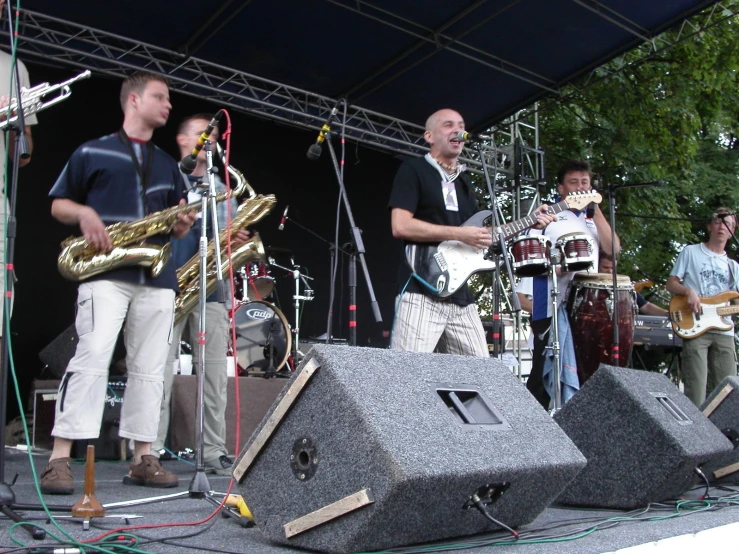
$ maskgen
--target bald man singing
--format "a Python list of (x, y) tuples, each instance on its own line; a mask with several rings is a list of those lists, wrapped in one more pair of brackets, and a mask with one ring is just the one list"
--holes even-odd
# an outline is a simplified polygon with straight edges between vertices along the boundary
[[(450, 109), (442, 109), (431, 115), (426, 122), (424, 137), (431, 150), (423, 157), (406, 160), (400, 167), (395, 177), (389, 201), (393, 237), (403, 240), (403, 246), (411, 244), (434, 245), (447, 240), (456, 240), (481, 250), (493, 244), (490, 230), (484, 227), (460, 226), (479, 210), (476, 194), (465, 172), (465, 166), (457, 161), (465, 144), (459, 140), (459, 132), (465, 130), (465, 122), (459, 113)], [(404, 256), (399, 268), (395, 318), (391, 338), (391, 349), (425, 352), (437, 351), (465, 355), (487, 357), (489, 353), (482, 325), (473, 296), (467, 283), (450, 296), (443, 298), (436, 296), (430, 288), (414, 276)], [(546, 213), (545, 206), (537, 213), (538, 227), (544, 227), (556, 218)]]

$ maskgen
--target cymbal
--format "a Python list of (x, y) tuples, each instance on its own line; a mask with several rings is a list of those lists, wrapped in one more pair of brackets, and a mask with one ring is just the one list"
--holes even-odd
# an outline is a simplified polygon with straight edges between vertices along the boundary
[(265, 248), (266, 253), (272, 255), (282, 255), (293, 256), (293, 252), (289, 249), (278, 247), (273, 247), (269, 246)]

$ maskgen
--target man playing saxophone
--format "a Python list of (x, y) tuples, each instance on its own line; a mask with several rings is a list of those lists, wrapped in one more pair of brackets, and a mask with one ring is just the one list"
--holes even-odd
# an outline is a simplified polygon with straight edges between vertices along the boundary
[[(205, 332), (204, 414), (203, 437), (204, 444), (203, 459), (205, 470), (220, 475), (229, 475), (232, 463), (226, 444), (226, 425), (225, 418), (227, 386), (227, 344), (229, 299), (225, 304), (217, 302), (215, 292), (206, 301)], [(186, 316), (184, 320), (175, 326), (164, 378), (164, 398), (161, 408), (158, 435), (152, 446), (152, 455), (158, 455), (163, 449), (170, 421), (170, 402), (173, 378), (172, 366), (179, 357), (180, 337), (183, 333), (191, 345), (196, 345), (199, 326), (199, 311), (195, 310)], [(185, 119), (181, 122), (176, 139), (182, 159), (191, 152), (212, 118), (212, 114), (196, 114)], [(178, 268), (186, 264), (190, 258), (198, 253), (199, 238), (201, 233), (199, 218), (186, 238), (173, 241), (171, 265)], [(196, 167), (188, 178), (192, 186), (206, 177), (206, 152), (201, 150), (196, 160)], [(219, 230), (224, 230), (228, 223), (229, 202), (219, 202), (217, 206)], [(232, 236), (232, 247), (237, 247), (245, 243), (250, 237), (250, 233), (243, 228), (234, 232)], [(201, 195), (197, 190), (191, 189), (187, 196), (190, 203), (200, 201)], [(225, 184), (215, 175), (216, 193), (220, 194), (227, 190)], [(233, 196), (230, 202), (231, 218), (236, 215), (237, 201)], [(216, 127), (209, 139), (214, 142), (218, 139), (219, 132)], [(195, 369), (199, 370), (197, 356), (192, 356)], [(209, 218), (207, 231), (212, 230)], [(224, 249), (222, 255), (228, 255)]]
[[(75, 486), (68, 460), (74, 440), (98, 438), (108, 380), (108, 370), (117, 337), (125, 321), (124, 336), (127, 355), (127, 383), (120, 421), (120, 437), (134, 440), (134, 458), (122, 483), (154, 487), (173, 487), (178, 485), (178, 476), (163, 469), (156, 457), (151, 455), (151, 444), (156, 438), (167, 353), (172, 337), (173, 306), (177, 283), (174, 267), (170, 263), (156, 279), (145, 269), (137, 267), (116, 268), (81, 283), (78, 290), (76, 325), (79, 341), (75, 355), (69, 363), (59, 388), (53, 429), (54, 445), (49, 462), (41, 476), (41, 491), (47, 494), (71, 494)], [(85, 143), (74, 152), (51, 191), (53, 216), (62, 223), (79, 226), (87, 242), (101, 253), (110, 252), (113, 244), (105, 225), (125, 221), (134, 221), (184, 202), (185, 184), (176, 161), (151, 143), (153, 130), (166, 124), (171, 108), (168, 85), (164, 77), (139, 71), (123, 81), (120, 100), (124, 115), (122, 128), (116, 133)], [(171, 231), (173, 238), (186, 236), (195, 219), (194, 212), (178, 213)], [(148, 243), (163, 246), (170, 241), (169, 235), (160, 234), (147, 239)]]

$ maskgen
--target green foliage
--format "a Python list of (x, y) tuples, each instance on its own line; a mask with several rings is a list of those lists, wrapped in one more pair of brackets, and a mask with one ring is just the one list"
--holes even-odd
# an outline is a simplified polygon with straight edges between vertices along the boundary
[(620, 273), (632, 273), (635, 265), (649, 273), (666, 278), (677, 254), (684, 245), (702, 240), (707, 219), (717, 206), (739, 207), (739, 92), (739, 19), (731, 18), (662, 52), (647, 56), (649, 45), (642, 46), (641, 61), (614, 74), (615, 67), (605, 67), (601, 73), (607, 76), (583, 88), (577, 84), (566, 91), (563, 98), (549, 98), (539, 106), (541, 146), (546, 153), (546, 170), (550, 184), (543, 197), (554, 190), (554, 174), (565, 159), (580, 157), (588, 159), (599, 177), (602, 191), (610, 184), (663, 180), (663, 187), (621, 189), (616, 192), (616, 228), (623, 245)]
[[(539, 190), (542, 199), (553, 200), (555, 192), (555, 175), (562, 162), (571, 158), (587, 158), (597, 174), (604, 197), (606, 185), (663, 180), (663, 187), (619, 189), (616, 193), (616, 230), (621, 239), (623, 249), (618, 271), (638, 281), (646, 271), (659, 287), (666, 279), (680, 250), (685, 245), (703, 240), (707, 221), (714, 209), (722, 205), (739, 210), (739, 34), (739, 18), (732, 17), (667, 49), (650, 54), (651, 45), (643, 45), (629, 58), (641, 60), (619, 70), (616, 60), (601, 68), (589, 84), (583, 81), (566, 88), (559, 97), (551, 97), (539, 104), (540, 147), (545, 151), (546, 190)], [(489, 290), (490, 276), (481, 276), (471, 282), (483, 314), (492, 314)], [(664, 34), (670, 44), (677, 42), (677, 29)], [(666, 305), (665, 296), (652, 298), (656, 304)], [(735, 259), (739, 250), (730, 243), (729, 252)], [(608, 217), (608, 204), (605, 200), (601, 207)]]

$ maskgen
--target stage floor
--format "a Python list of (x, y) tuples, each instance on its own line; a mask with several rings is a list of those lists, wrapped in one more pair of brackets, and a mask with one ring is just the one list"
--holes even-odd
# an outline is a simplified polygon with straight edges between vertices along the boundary
[[(173, 489), (151, 489), (121, 485), (121, 479), (128, 469), (125, 462), (97, 462), (96, 467), (96, 497), (103, 505), (169, 495), (173, 498), (125, 507), (107, 507), (108, 518), (93, 519), (88, 530), (84, 530), (82, 522), (59, 517), (51, 524), (43, 512), (25, 511), (27, 519), (45, 528), (49, 534), (44, 541), (36, 541), (6, 518), (0, 518), (0, 550), (5, 551), (24, 545), (45, 546), (37, 553), (50, 552), (68, 542), (64, 532), (81, 541), (92, 541), (115, 528), (138, 537), (137, 551), (164, 553), (206, 552), (271, 553), (299, 551), (269, 543), (257, 528), (243, 528), (237, 520), (217, 514), (207, 521), (217, 508), (205, 499), (190, 498), (187, 492), (194, 474), (194, 466), (185, 461), (164, 461), (166, 468), (180, 475), (180, 487)], [(520, 552), (524, 554), (590, 554), (620, 551), (639, 553), (671, 553), (709, 551), (713, 554), (738, 551), (739, 538), (739, 488), (723, 490), (712, 488), (709, 495), (724, 498), (709, 510), (707, 504), (696, 502), (687, 503), (678, 515), (674, 505), (639, 515), (619, 511), (581, 510), (555, 506), (547, 509), (531, 524), (519, 529), (521, 538), (513, 551), (503, 544), (513, 542), (509, 534), (498, 532), (483, 536), (465, 537), (451, 541), (459, 551), (492, 552)], [(8, 448), (6, 452), (5, 479), (10, 483), (17, 476), (13, 489), (18, 504), (39, 504), (27, 452)], [(76, 494), (66, 497), (45, 496), (45, 501), (56, 506), (71, 506), (82, 496), (84, 467), (81, 460), (73, 465), (72, 472), (78, 481)], [(225, 493), (231, 481), (228, 477), (208, 476), (210, 488), (217, 493)], [(43, 469), (49, 453), (40, 453), (33, 456), (37, 474)], [(703, 488), (685, 494), (690, 498), (697, 498), (705, 492)], [(422, 552), (424, 547), (411, 547), (403, 551)], [(233, 493), (240, 493), (238, 485), (234, 485)], [(53, 512), (57, 515), (70, 515), (69, 512)], [(730, 498), (738, 497), (735, 505)], [(438, 542), (433, 551), (440, 550)], [(147, 526), (141, 530), (133, 526)]]

